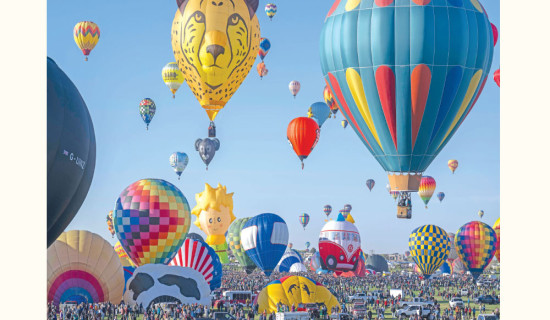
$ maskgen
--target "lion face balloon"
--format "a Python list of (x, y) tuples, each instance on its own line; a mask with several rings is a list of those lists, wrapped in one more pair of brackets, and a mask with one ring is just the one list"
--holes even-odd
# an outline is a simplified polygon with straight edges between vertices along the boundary
[(248, 74), (254, 62), (259, 46), (260, 31), (258, 19), (255, 13), (258, 6), (258, 0), (218, 0), (214, 1), (194, 0), (177, 0), (178, 8), (172, 26), (172, 45), (175, 57), (187, 83), (201, 105), (206, 111), (212, 122), (218, 113), (235, 92)]

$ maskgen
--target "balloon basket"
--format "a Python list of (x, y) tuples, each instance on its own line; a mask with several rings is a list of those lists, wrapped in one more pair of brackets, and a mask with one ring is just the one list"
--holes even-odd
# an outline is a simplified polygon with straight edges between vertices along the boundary
[(86, 55), (85, 60), (86, 61), (88, 61), (88, 57)]
[(398, 175), (389, 173), (388, 176), (389, 183), (392, 191), (398, 191), (417, 192), (422, 178), (422, 174), (402, 174)]
[(397, 209), (397, 218), (402, 219), (411, 219), (412, 215), (412, 211), (406, 207), (398, 206)]

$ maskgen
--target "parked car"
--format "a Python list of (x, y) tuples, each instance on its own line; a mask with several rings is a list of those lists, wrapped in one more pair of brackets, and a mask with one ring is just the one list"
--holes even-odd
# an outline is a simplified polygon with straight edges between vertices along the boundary
[(334, 313), (330, 315), (330, 320), (352, 320), (352, 316), (346, 313)]
[(476, 303), (495, 304), (499, 303), (498, 302), (498, 300), (496, 297), (489, 295), (484, 295), (477, 297), (475, 300)]
[(364, 303), (354, 303), (352, 311), (352, 314), (355, 319), (364, 318), (367, 316), (367, 309)]
[[(418, 310), (422, 307), (418, 305), (410, 305), (402, 309), (397, 310), (396, 313), (396, 317), (399, 318), (404, 316), (407, 317), (418, 314)], [(422, 312), (421, 316), (422, 318), (426, 318), (430, 315), (431, 311), (430, 309), (426, 308), (422, 308)]]
[(460, 295), (463, 296), (467, 296), (469, 294), (469, 290), (465, 288), (462, 288), (460, 291)]
[(499, 319), (495, 316), (497, 315), (491, 314), (480, 314), (479, 316), (478, 314), (477, 320), (497, 320)]
[(464, 306), (464, 302), (461, 297), (453, 297), (449, 302), (450, 307), (453, 308), (457, 307), (463, 308)]
[(358, 301), (362, 301), (364, 303), (368, 302), (366, 293), (358, 293), (356, 294), (348, 297), (349, 301), (353, 302)]
[(426, 306), (431, 306), (434, 304), (433, 301), (429, 301), (423, 298), (419, 297), (415, 297), (410, 301), (402, 301), (398, 302), (398, 307), (400, 308), (413, 305), (418, 306), (423, 306), (428, 307)]

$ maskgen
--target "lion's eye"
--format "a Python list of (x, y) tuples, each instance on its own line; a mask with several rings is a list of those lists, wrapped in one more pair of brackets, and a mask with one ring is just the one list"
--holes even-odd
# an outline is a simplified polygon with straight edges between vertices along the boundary
[(204, 20), (204, 14), (202, 12), (198, 11), (193, 14), (193, 18), (198, 22), (203, 22)]
[(238, 23), (241, 19), (240, 15), (236, 14), (234, 14), (230, 16), (228, 20), (228, 24), (230, 25), (234, 25), (238, 24)]

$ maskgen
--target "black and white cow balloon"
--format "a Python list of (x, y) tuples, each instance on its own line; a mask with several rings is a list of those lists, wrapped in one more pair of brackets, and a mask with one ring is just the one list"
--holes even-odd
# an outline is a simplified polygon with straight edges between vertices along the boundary
[(132, 277), (127, 281), (124, 297), (125, 303), (131, 306), (136, 304), (141, 305), (145, 308), (160, 302), (175, 302), (185, 304), (193, 304), (210, 305), (210, 289), (202, 274), (192, 268), (175, 266), (170, 266), (159, 264), (147, 264), (137, 268), (134, 272)]

